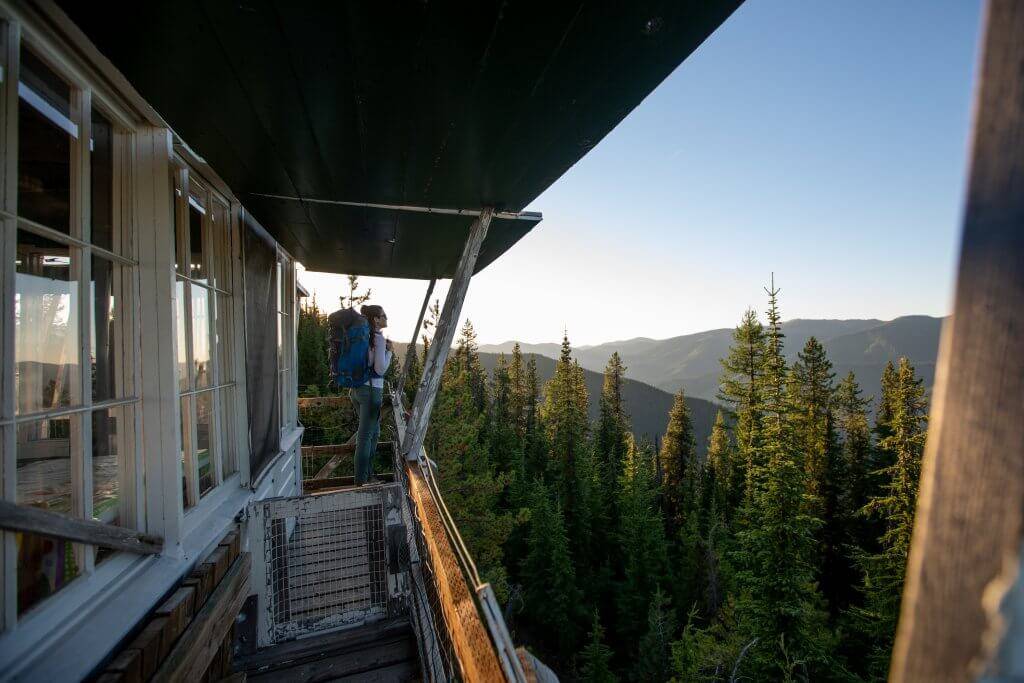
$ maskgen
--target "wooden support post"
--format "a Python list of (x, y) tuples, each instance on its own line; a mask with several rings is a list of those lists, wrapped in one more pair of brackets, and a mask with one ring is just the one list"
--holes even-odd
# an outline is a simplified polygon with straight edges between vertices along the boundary
[(418, 459), (434, 402), (448, 355), (470, 280), (473, 273), (480, 248), (487, 233), (494, 211), (492, 207), (486, 207), (472, 225), (455, 273), (451, 283), (432, 343), (428, 351), (422, 378), (417, 391), (402, 450), (408, 460)]
[(430, 298), (434, 290), (436, 279), (431, 279), (428, 286), (414, 330), (410, 344), (407, 348), (402, 370), (396, 384), (394, 395), (401, 396), (411, 366), (411, 362), (416, 352), (416, 346), (417, 340), (429, 303)]
[(954, 311), (943, 330), (929, 430), (900, 620), (890, 673), (890, 681), (974, 681), (985, 668), (997, 680), (1017, 680), (1016, 674), (1004, 677), (992, 660), (995, 650), (1022, 649), (1022, 625), (1004, 633), (999, 616), (1000, 602), (1019, 577), (1024, 515), (1024, 325), (1021, 321), (1024, 297), (1024, 4), (1019, 0), (989, 0), (976, 94), (971, 166)]

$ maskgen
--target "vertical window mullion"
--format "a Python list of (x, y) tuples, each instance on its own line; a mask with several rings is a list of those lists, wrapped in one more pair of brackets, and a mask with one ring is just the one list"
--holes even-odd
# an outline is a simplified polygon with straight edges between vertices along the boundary
[[(0, 201), (9, 213), (17, 215), (17, 174), (18, 142), (17, 129), (18, 107), (17, 85), (19, 74), (19, 47), (20, 29), (17, 24), (0, 21), (0, 64), (3, 68), (3, 79), (0, 84)], [(14, 326), (15, 270), (13, 266), (16, 252), (16, 220), (3, 217), (0, 221), (0, 288), (3, 297), (0, 307), (2, 314), (0, 349), (2, 364), (0, 371), (0, 414), (5, 422), (14, 418), (14, 407), (15, 345)], [(17, 544), (14, 532), (2, 531), (0, 537), (0, 631), (7, 631), (14, 627), (17, 619)], [(0, 479), (2, 486), (0, 497), (11, 502), (16, 501), (16, 428), (12, 425), (0, 428), (0, 454)]]
[[(211, 191), (207, 191), (205, 196), (207, 211), (203, 218), (204, 262), (203, 267), (207, 276), (207, 280), (212, 286), (217, 284), (216, 258), (220, 253), (218, 236), (220, 227), (214, 224), (215, 218), (218, 213), (216, 201)], [(213, 468), (214, 486), (219, 486), (223, 480), (223, 468), (220, 444), (220, 406), (219, 399), (220, 390), (216, 390), (210, 394), (212, 410), (208, 448)], [(213, 387), (221, 386), (221, 379), (219, 356), (219, 341), (216, 322), (217, 300), (217, 292), (211, 288), (208, 292), (207, 318), (206, 322), (209, 331), (211, 380)]]
[[(72, 235), (86, 243), (91, 239), (90, 183), (91, 97), (89, 90), (75, 89), (74, 94), (74, 114), (80, 135), (72, 148), (72, 194), (71, 207)], [(78, 268), (77, 279), (79, 290), (79, 381), (77, 385), (78, 396), (72, 395), (73, 404), (91, 406), (92, 388), (91, 329), (93, 297), (92, 293), (91, 250), (84, 248), (74, 250), (79, 256), (71, 261)], [(91, 519), (93, 511), (92, 416), (89, 410), (72, 419), (72, 467), (73, 497), (74, 513), (84, 519)], [(94, 558), (94, 546), (75, 546), (75, 554), (84, 573), (92, 573)]]

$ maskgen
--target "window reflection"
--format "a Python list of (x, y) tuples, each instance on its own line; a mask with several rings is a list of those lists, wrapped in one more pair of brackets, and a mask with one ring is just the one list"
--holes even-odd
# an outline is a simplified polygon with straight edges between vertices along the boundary
[(197, 281), (207, 283), (207, 278), (204, 256), (205, 251), (203, 218), (206, 211), (202, 204), (194, 198), (189, 197), (189, 215), (190, 259), (190, 277)]
[(209, 309), (210, 299), (209, 289), (198, 286), (191, 286), (192, 325), (193, 343), (194, 385), (196, 389), (213, 386), (210, 345), (211, 338), (210, 331), (210, 313)]
[(199, 477), (199, 490), (201, 496), (206, 494), (215, 485), (215, 471), (213, 463), (213, 452), (211, 438), (213, 419), (214, 392), (204, 392), (196, 396), (196, 453)]
[(114, 220), (113, 199), (114, 195), (113, 134), (113, 126), (102, 114), (93, 109), (91, 117), (90, 164), (91, 175), (90, 179), (91, 197), (91, 243), (114, 252), (114, 237), (113, 224)]
[(94, 401), (100, 401), (114, 398), (118, 396), (116, 384), (115, 365), (118, 360), (115, 347), (115, 326), (120, 313), (120, 303), (114, 294), (115, 275), (118, 270), (113, 263), (97, 256), (91, 258), (92, 270), (91, 292), (93, 303), (90, 330), (91, 339), (92, 395)]
[(120, 524), (120, 465), (118, 444), (120, 420), (118, 414), (122, 409), (94, 410), (92, 416), (92, 455), (93, 477), (93, 518), (108, 523)]
[(177, 354), (177, 362), (180, 391), (185, 391), (189, 389), (187, 337), (185, 295), (186, 283), (178, 279), (175, 284), (175, 323)]
[[(34, 421), (17, 425), (17, 503), (70, 515), (73, 511), (71, 471), (71, 422), (79, 416)], [(80, 572), (73, 544), (54, 538), (26, 533), (15, 534), (18, 551), (18, 611), (19, 615), (43, 599), (57, 591), (73, 579)]]
[(72, 278), (73, 258), (77, 258), (77, 251), (37, 235), (19, 230), (17, 245), (15, 295), (15, 348), (17, 412), (22, 413), (50, 410), (72, 404), (72, 389), (79, 380), (78, 284)]
[(73, 142), (78, 136), (78, 127), (71, 119), (71, 88), (29, 50), (21, 49), (20, 61), (18, 147), (18, 211), (20, 216), (68, 234), (70, 230), (71, 164)]

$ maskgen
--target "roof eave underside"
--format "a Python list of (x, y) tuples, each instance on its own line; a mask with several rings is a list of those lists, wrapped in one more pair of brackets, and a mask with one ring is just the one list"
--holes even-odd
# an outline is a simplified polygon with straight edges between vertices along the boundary
[[(601, 3), (282, 2), (251, 0), (239, 3), (186, 0), (134, 3), (97, 13), (88, 3), (59, 2), (68, 15), (199, 155), (224, 179), (252, 215), (290, 252), (312, 270), (414, 278), (451, 277), (472, 218), (311, 203), (302, 198), (473, 210), (485, 206), (519, 212), (589, 151), (736, 9), (740, 0)], [(538, 221), (498, 219), (493, 222), (476, 267), (478, 272), (519, 240)], [(296, 197), (299, 201), (266, 198), (267, 194)]]

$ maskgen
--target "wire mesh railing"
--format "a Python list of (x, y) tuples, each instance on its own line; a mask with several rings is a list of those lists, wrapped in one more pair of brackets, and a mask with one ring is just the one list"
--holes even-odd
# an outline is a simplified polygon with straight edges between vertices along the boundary
[(270, 499), (261, 503), (264, 528), (263, 548), (266, 571), (266, 593), (271, 617), (271, 640), (278, 642), (315, 632), (366, 622), (378, 618), (396, 616), (404, 610), (403, 602), (392, 599), (388, 578), (389, 570), (395, 563), (389, 561), (394, 549), (389, 548), (387, 522), (399, 518), (400, 492), (395, 484), (320, 495)]

